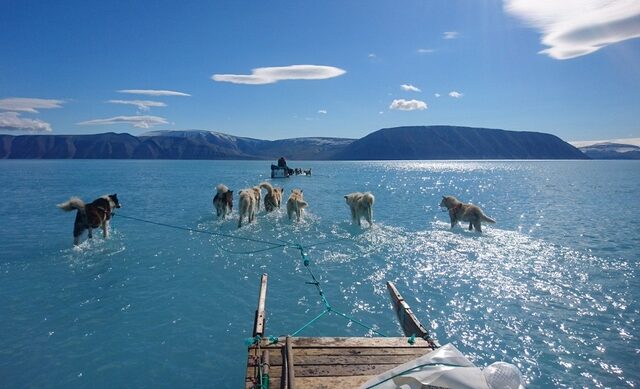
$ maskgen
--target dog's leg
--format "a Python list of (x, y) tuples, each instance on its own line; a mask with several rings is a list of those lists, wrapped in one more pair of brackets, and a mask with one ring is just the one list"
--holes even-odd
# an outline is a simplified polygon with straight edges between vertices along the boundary
[(474, 222), (474, 226), (477, 232), (480, 233), (482, 232), (481, 223), (479, 220)]
[(473, 222), (469, 222), (469, 226), (468, 228), (470, 232), (473, 228)]
[(372, 209), (369, 207), (365, 216), (367, 221), (368, 221), (369, 225), (372, 226)]
[(108, 221), (106, 221), (102, 224), (103, 234), (103, 235), (105, 239), (108, 238)]
[(239, 215), (238, 226), (239, 229), (242, 225), (242, 220), (243, 216), (241, 215)]
[(73, 234), (74, 240), (74, 246), (78, 246), (79, 244), (80, 238), (82, 234), (84, 231), (84, 227), (79, 226), (78, 224), (74, 224)]

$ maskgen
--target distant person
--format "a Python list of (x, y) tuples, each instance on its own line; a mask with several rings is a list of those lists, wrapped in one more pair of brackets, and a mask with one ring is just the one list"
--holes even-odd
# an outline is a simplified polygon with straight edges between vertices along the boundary
[(278, 167), (287, 167), (287, 165), (286, 161), (284, 157), (280, 157), (278, 160)]

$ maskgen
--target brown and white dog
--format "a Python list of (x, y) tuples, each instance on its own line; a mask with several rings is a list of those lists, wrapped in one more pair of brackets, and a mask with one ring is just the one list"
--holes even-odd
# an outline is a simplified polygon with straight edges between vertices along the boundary
[(102, 227), (104, 239), (108, 237), (108, 225), (112, 215), (113, 209), (121, 207), (116, 194), (105, 195), (93, 201), (92, 203), (86, 204), (78, 197), (72, 197), (69, 201), (56, 205), (60, 208), (65, 211), (77, 210), (73, 231), (74, 245), (78, 246), (80, 237), (86, 228), (88, 231), (88, 238), (92, 238), (92, 229)]
[(219, 218), (225, 219), (227, 215), (231, 213), (233, 206), (233, 191), (228, 189), (228, 187), (223, 184), (219, 184), (216, 188), (217, 192), (213, 199), (213, 205)]
[(239, 215), (238, 228), (242, 227), (242, 221), (245, 216), (250, 224), (254, 220), (259, 207), (261, 194), (260, 193), (260, 187), (251, 187), (253, 188), (244, 189), (239, 192)]
[(367, 221), (371, 227), (372, 225), (372, 207), (374, 203), (375, 199), (372, 193), (368, 192), (363, 193), (359, 192), (355, 192), (344, 196), (347, 204), (350, 208), (352, 220), (353, 223), (357, 223), (360, 227), (361, 223), (361, 218), (364, 217)]
[(304, 201), (303, 196), (303, 191), (299, 189), (293, 189), (288, 199), (287, 204), (287, 214), (289, 219), (291, 220), (295, 214), (297, 221), (300, 221), (301, 216), (304, 212), (304, 208), (308, 207), (308, 203)]
[(481, 222), (496, 223), (495, 221), (484, 214), (480, 207), (472, 204), (466, 204), (461, 202), (453, 196), (443, 196), (440, 207), (446, 207), (449, 214), (452, 228), (459, 222), (457, 221), (469, 222), (469, 230), (473, 230), (474, 226), (477, 232), (482, 232)]
[(263, 188), (267, 190), (267, 193), (264, 198), (264, 205), (267, 212), (270, 212), (281, 206), (282, 195), (285, 188), (274, 188), (271, 184), (267, 182), (260, 183), (260, 188)]

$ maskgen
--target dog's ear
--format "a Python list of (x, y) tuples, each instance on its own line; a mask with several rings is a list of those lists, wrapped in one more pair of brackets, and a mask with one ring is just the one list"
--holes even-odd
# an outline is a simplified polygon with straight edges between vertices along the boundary
[(344, 195), (344, 198), (347, 199), (348, 199), (348, 195)]
[(231, 194), (233, 194), (234, 191), (232, 190), (227, 191)]
[(442, 196), (443, 199), (446, 199), (446, 196)]

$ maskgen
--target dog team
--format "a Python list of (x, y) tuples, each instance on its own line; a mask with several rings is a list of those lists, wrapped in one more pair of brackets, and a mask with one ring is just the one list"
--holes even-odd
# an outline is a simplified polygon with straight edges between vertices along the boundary
[[(281, 207), (284, 188), (273, 187), (269, 182), (263, 182), (256, 186), (239, 191), (239, 208), (238, 227), (240, 228), (245, 218), (249, 224), (253, 222), (260, 207), (261, 197), (261, 189), (265, 189), (267, 193), (264, 197), (264, 206), (267, 213)], [(360, 225), (362, 217), (372, 226), (373, 214), (372, 209), (375, 199), (373, 195), (369, 192), (364, 193), (356, 192), (344, 196), (347, 204), (350, 208), (353, 222)], [(233, 209), (233, 193), (225, 184), (219, 184), (216, 188), (216, 193), (213, 199), (213, 205), (219, 218), (224, 219)], [(292, 190), (286, 203), (287, 216), (291, 220), (300, 221), (308, 204), (304, 199), (303, 191), (297, 188)]]
[[(102, 196), (87, 205), (76, 196), (57, 206), (65, 211), (77, 210), (73, 231), (74, 245), (78, 246), (80, 237), (84, 231), (88, 229), (88, 238), (92, 238), (92, 228), (102, 228), (104, 238), (108, 238), (108, 226), (114, 209), (121, 207), (116, 194)], [(239, 191), (239, 207), (238, 228), (242, 227), (242, 222), (246, 219), (248, 223), (253, 223), (260, 208), (262, 188), (266, 190), (264, 198), (264, 207), (267, 212), (271, 212), (281, 207), (284, 188), (276, 188), (266, 181), (256, 186)], [(460, 222), (469, 222), (469, 230), (474, 229), (478, 232), (482, 232), (482, 222), (489, 223), (496, 223), (493, 219), (485, 215), (481, 208), (475, 205), (463, 203), (453, 196), (443, 196), (440, 206), (448, 210), (452, 229)], [(355, 192), (343, 196), (350, 210), (352, 222), (360, 227), (362, 217), (368, 222), (369, 226), (373, 226), (373, 206), (376, 198), (369, 192)], [(213, 205), (219, 218), (225, 219), (231, 212), (233, 208), (233, 191), (223, 184), (219, 184), (216, 188), (216, 193), (213, 199)], [(300, 221), (309, 203), (305, 202), (302, 189), (292, 189), (286, 204), (287, 215), (290, 220)]]

